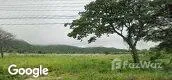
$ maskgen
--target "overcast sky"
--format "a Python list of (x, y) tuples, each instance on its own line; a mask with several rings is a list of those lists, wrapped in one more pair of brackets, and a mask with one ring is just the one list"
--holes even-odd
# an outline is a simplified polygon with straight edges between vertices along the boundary
[[(78, 12), (83, 11), (84, 9), (84, 5), (88, 4), (91, 0), (0, 0), (1, 5), (0, 6), (0, 27), (7, 31), (12, 33), (15, 34), (16, 38), (24, 40), (32, 44), (50, 45), (53, 44), (60, 44), (76, 46), (83, 47), (111, 47), (127, 49), (128, 48), (127, 44), (123, 42), (121, 38), (114, 34), (109, 37), (104, 36), (96, 41), (95, 43), (88, 44), (87, 39), (87, 38), (82, 42), (79, 41), (72, 38), (67, 37), (67, 33), (71, 32), (70, 31), (69, 28), (65, 28), (63, 24), (64, 23), (70, 22), (73, 20), (78, 18)], [(136, 46), (140, 49), (148, 49), (152, 46), (156, 45), (156, 43), (154, 43), (150, 42), (146, 43), (142, 41)]]

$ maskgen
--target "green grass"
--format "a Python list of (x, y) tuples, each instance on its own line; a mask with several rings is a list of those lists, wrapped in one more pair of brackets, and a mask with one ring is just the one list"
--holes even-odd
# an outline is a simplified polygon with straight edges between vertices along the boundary
[[(151, 70), (135, 69), (119, 70), (111, 71), (111, 62), (113, 59), (118, 58), (128, 60), (132, 60), (130, 55), (123, 55), (125, 54), (119, 55), (60, 55), (50, 54), (48, 55), (6, 55), (4, 59), (0, 58), (0, 80), (172, 80), (172, 74), (170, 71), (160, 70)], [(43, 65), (43, 67), (47, 67), (49, 69), (49, 73), (48, 76), (41, 76), (38, 78), (34, 78), (31, 76), (22, 76), (16, 75), (18, 76), (13, 76), (9, 75), (8, 71), (8, 66), (12, 64), (16, 64), (19, 67), (30, 67), (32, 68), (40, 66), (38, 65)]]

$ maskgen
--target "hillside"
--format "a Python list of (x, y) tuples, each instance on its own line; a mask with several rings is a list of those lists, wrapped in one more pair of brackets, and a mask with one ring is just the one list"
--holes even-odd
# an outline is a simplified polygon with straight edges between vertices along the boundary
[(127, 52), (127, 50), (121, 49), (112, 48), (98, 47), (91, 47), (83, 48), (74, 46), (64, 45), (32, 45), (26, 42), (27, 41), (19, 40), (14, 40), (12, 42), (11, 40), (8, 44), (10, 47), (7, 48), (9, 49), (5, 49), (9, 52), (27, 53), (38, 53), (42, 54), (49, 53), (61, 53), (59, 54), (63, 53), (67, 54), (82, 53), (106, 53), (104, 54), (114, 53)]

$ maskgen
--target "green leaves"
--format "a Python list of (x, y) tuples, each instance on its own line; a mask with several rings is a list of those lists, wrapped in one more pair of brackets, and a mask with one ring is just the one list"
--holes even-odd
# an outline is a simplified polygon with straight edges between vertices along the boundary
[(168, 52), (172, 52), (171, 48), (172, 50), (172, 26), (171, 25), (165, 28), (164, 27), (162, 28), (157, 28), (156, 30), (152, 30), (152, 34), (148, 35), (146, 38), (147, 40), (156, 41), (162, 42), (156, 47), (160, 50), (164, 50)]
[[(149, 34), (149, 31), (154, 29), (158, 26), (162, 26), (163, 23), (164, 23), (164, 20), (167, 15), (167, 11), (165, 10), (166, 2), (165, 0), (156, 0), (152, 1), (148, 0), (96, 0), (85, 6), (85, 10), (86, 11), (78, 13), (82, 16), (79, 19), (75, 20), (70, 24), (68, 24), (73, 31), (67, 35), (70, 37), (77, 38), (75, 39), (81, 40), (85, 37), (87, 37), (91, 34), (92, 35), (94, 35), (94, 37), (100, 37), (103, 35), (108, 34), (112, 34), (116, 33), (120, 36), (126, 41), (131, 43), (136, 43), (140, 40), (142, 39)], [(165, 25), (163, 25), (163, 26), (167, 26)], [(128, 33), (126, 34), (123, 33)], [(129, 41), (126, 40), (131, 40)]]

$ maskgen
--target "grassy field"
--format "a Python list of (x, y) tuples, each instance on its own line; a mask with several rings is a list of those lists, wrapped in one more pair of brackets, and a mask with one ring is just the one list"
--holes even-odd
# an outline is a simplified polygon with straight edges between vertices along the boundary
[[(132, 60), (130, 55), (125, 54), (119, 55), (95, 55), (97, 54), (91, 55), (92, 54), (84, 55), (77, 54), (75, 55), (54, 55), (56, 54), (48, 55), (16, 55), (12, 54), (14, 55), (6, 55), (4, 59), (0, 58), (0, 80), (172, 80), (172, 75), (171, 71), (167, 70), (162, 70), (142, 69), (130, 69), (118, 70), (112, 71), (111, 68), (111, 63), (113, 59), (118, 58), (125, 60)], [(38, 65), (43, 65), (43, 67), (47, 67), (49, 69), (49, 73), (48, 76), (41, 76), (37, 78), (33, 78), (32, 76), (22, 76), (16, 75), (18, 76), (13, 76), (9, 75), (8, 71), (8, 66), (12, 64), (16, 64), (19, 67), (30, 67), (32, 68), (40, 66)], [(167, 57), (171, 57), (171, 54), (170, 56)]]

